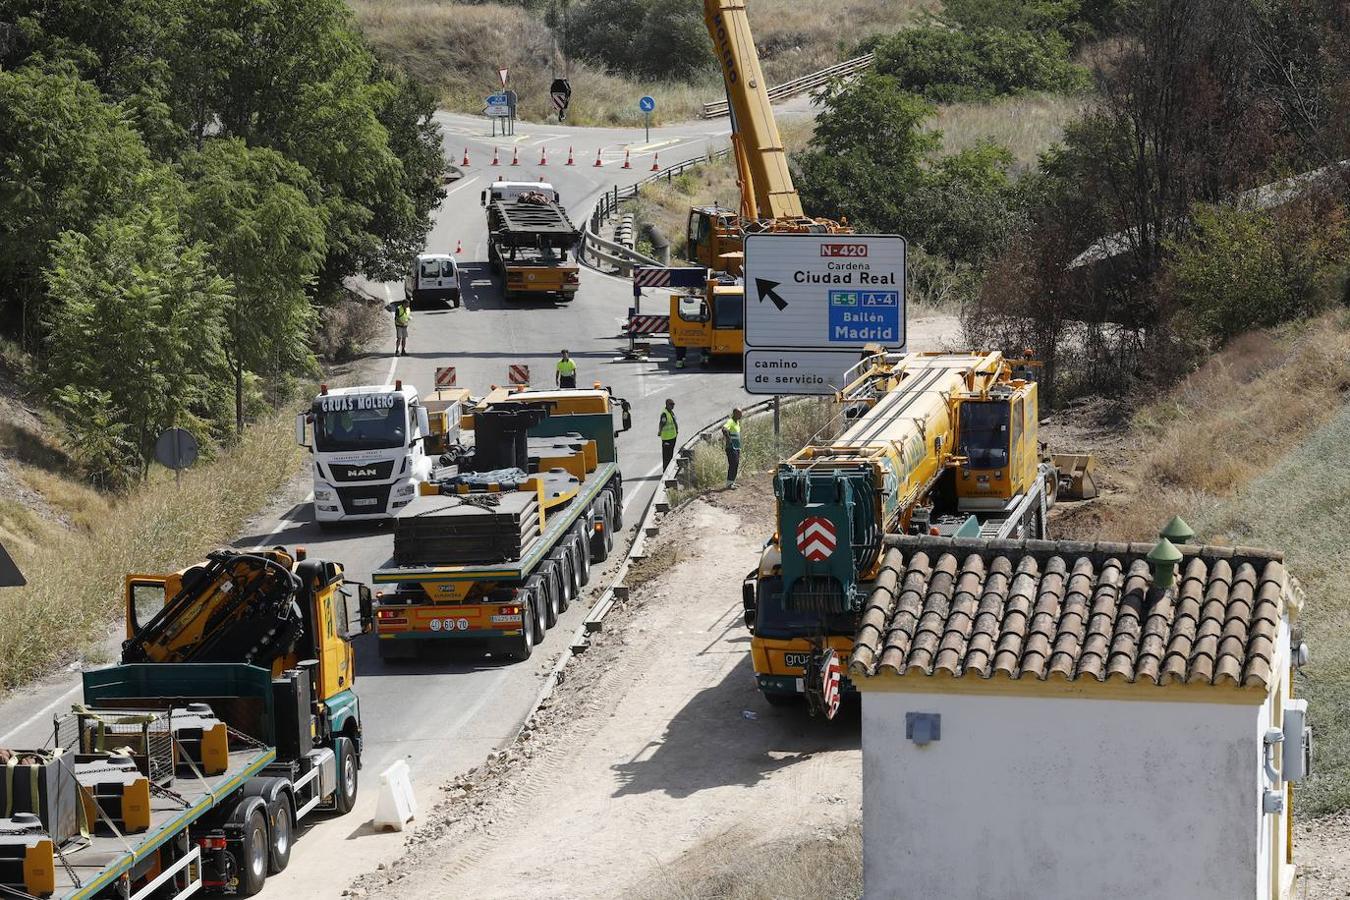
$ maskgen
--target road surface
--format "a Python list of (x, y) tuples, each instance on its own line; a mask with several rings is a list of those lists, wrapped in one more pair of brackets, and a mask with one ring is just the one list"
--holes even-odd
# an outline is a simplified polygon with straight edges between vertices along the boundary
[[(428, 250), (455, 251), (467, 275), (462, 309), (415, 312), (406, 357), (392, 357), (392, 329), (367, 367), (377, 381), (407, 380), (428, 391), (436, 366), (455, 365), (460, 385), (478, 392), (507, 381), (507, 365), (525, 362), (537, 383), (551, 384), (559, 351), (566, 346), (578, 364), (582, 384), (598, 379), (632, 402), (634, 429), (619, 439), (630, 530), (655, 487), (660, 461), (656, 415), (667, 397), (675, 398), (682, 431), (688, 434), (746, 400), (738, 371), (673, 370), (668, 356), (641, 363), (617, 361), (620, 322), (632, 300), (630, 283), (583, 268), (578, 296), (573, 303), (506, 304), (487, 272), (484, 217), (478, 194), (499, 175), (513, 181), (545, 177), (557, 187), (575, 222), (584, 223), (602, 192), (645, 176), (659, 152), (662, 166), (726, 145), (729, 133), (726, 119), (654, 129), (648, 141), (640, 129), (579, 129), (519, 123), (514, 138), (491, 138), (487, 119), (441, 113), (446, 155), (465, 175), (450, 186), (428, 240)], [(514, 735), (539, 689), (543, 676), (584, 616), (583, 605), (574, 605), (529, 662), (511, 665), (462, 653), (407, 663), (381, 663), (369, 636), (358, 642), (358, 682), (367, 741), (359, 805), (351, 816), (319, 823), (303, 836), (286, 872), (269, 880), (263, 897), (334, 898), (352, 877), (398, 855), (402, 835), (374, 833), (369, 824), (377, 795), (378, 773), (399, 758), (409, 762), (420, 804), (429, 809), (442, 782), (477, 765)], [(364, 580), (390, 557), (392, 538), (386, 527), (323, 532), (316, 528), (301, 493), (294, 504), (240, 539), (239, 545), (304, 545), (314, 555), (343, 562), (351, 579)], [(78, 675), (66, 672), (0, 702), (0, 746), (42, 745), (50, 735), (52, 712), (66, 711), (77, 698)], [(374, 296), (401, 297), (401, 284), (363, 284)], [(490, 167), (494, 145), (502, 166)], [(564, 166), (570, 146), (577, 165)], [(627, 150), (632, 169), (621, 168)], [(593, 167), (598, 150), (605, 165)], [(516, 153), (523, 165), (508, 165)]]

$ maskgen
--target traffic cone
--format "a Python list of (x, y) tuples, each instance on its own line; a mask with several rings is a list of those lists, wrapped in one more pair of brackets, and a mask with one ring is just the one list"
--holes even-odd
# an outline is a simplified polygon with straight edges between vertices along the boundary
[(650, 171), (652, 172), (656, 172), (660, 171), (659, 160), (659, 151), (654, 156), (653, 162)]
[(462, 159), (461, 165), (466, 166), (470, 165), (469, 157), (468, 153), (468, 149), (469, 148), (465, 147)]
[(631, 169), (630, 155), (630, 151), (626, 149), (624, 162), (622, 166), (623, 169)]
[(565, 165), (569, 166), (573, 166), (575, 165), (574, 161), (573, 150), (572, 146), (569, 145), (569, 152), (567, 160)]
[(601, 150), (597, 148), (597, 153), (595, 162), (593, 167), (602, 167), (603, 164), (601, 158)]
[(540, 166), (547, 166), (546, 147), (541, 147), (541, 157), (539, 163)]
[(499, 153), (498, 148), (494, 146), (494, 150), (492, 159), (491, 164), (493, 166), (500, 166), (499, 157)]
[(518, 148), (513, 148), (513, 158), (511, 164), (513, 166), (519, 166), (518, 152)]

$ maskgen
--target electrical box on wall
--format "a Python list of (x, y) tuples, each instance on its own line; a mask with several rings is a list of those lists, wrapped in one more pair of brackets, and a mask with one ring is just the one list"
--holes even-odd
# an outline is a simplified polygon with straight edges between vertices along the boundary
[(1286, 702), (1283, 712), (1283, 729), (1285, 736), (1282, 747), (1282, 775), (1284, 780), (1294, 782), (1302, 781), (1310, 774), (1312, 751), (1312, 730), (1307, 721), (1307, 700), (1291, 700)]
[(933, 742), (939, 741), (941, 736), (940, 721), (940, 714), (934, 713), (908, 712), (905, 718), (905, 737), (920, 746)]

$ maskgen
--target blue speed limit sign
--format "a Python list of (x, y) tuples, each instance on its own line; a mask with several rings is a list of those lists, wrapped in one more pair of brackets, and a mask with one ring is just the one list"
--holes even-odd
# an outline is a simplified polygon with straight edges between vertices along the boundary
[(655, 108), (655, 100), (650, 96), (643, 96), (639, 102), (640, 110), (644, 112), (652, 112)]

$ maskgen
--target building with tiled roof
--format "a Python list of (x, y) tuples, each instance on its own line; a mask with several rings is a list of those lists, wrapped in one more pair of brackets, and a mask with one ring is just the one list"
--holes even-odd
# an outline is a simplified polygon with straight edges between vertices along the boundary
[(863, 696), (865, 874), (868, 897), (1037, 898), (1284, 898), (1295, 876), (1287, 810), (1304, 765), (1303, 703), (1291, 699), (1290, 619), (1297, 617), (1300, 596), (1278, 553), (1247, 548), (1055, 541), (991, 541), (892, 535), (862, 614), (847, 671)]

